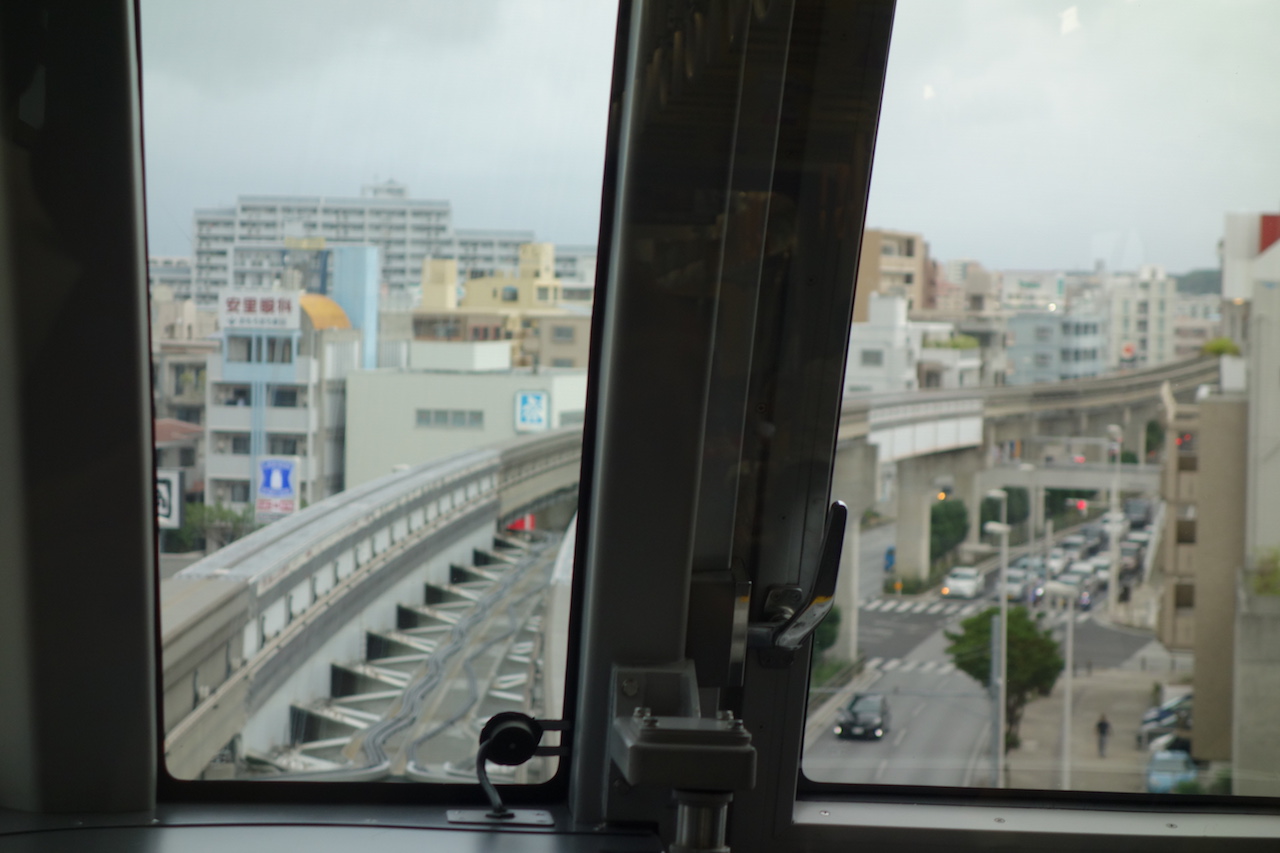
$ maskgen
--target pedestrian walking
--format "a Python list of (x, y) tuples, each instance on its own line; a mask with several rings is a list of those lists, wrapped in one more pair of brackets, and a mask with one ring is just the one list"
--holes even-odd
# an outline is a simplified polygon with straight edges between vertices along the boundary
[(1103, 713), (1097, 722), (1095, 727), (1097, 732), (1098, 752), (1100, 758), (1105, 758), (1106, 743), (1111, 730), (1111, 725)]

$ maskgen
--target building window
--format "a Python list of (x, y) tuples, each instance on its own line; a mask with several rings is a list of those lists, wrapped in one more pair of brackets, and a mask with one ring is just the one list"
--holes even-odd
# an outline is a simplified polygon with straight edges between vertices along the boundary
[(183, 447), (179, 449), (179, 466), (184, 467), (190, 467), (196, 465), (196, 452), (194, 447)]
[(553, 326), (551, 331), (552, 333), (552, 341), (556, 343), (573, 343), (575, 339), (575, 329), (571, 326)]
[(518, 287), (514, 286), (503, 286), (501, 294), (501, 300), (504, 302), (517, 302), (519, 297)]
[(250, 436), (247, 434), (231, 434), (230, 441), (230, 453), (236, 455), (248, 455), (250, 452)]
[(1176, 524), (1176, 540), (1177, 544), (1195, 544), (1197, 539), (1196, 519), (1192, 518), (1188, 519), (1179, 519)]
[(293, 362), (292, 340), (289, 338), (273, 336), (266, 338), (266, 350), (265, 361), (269, 363), (278, 363), (287, 364)]
[(243, 363), (252, 361), (252, 347), (253, 339), (245, 336), (229, 336), (226, 341), (227, 362), (234, 362)]
[(876, 349), (862, 349), (860, 356), (860, 364), (864, 367), (879, 367), (883, 365), (883, 351)]
[(1034, 361), (1036, 368), (1046, 368), (1051, 367), (1051, 356), (1047, 353), (1036, 353)]
[(549, 301), (550, 297), (550, 288), (545, 286), (539, 286), (536, 290), (536, 299), (539, 301)]
[(553, 358), (551, 361), (551, 366), (561, 368), (570, 368), (574, 367), (574, 360), (570, 358)]
[(271, 390), (271, 405), (275, 407), (294, 408), (298, 406), (298, 392), (296, 388), (276, 387)]
[(245, 503), (249, 501), (249, 483), (246, 481), (233, 481), (229, 483), (230, 488), (228, 490), (231, 502), (240, 503)]
[(287, 456), (300, 455), (305, 455), (305, 440), (297, 436), (277, 435), (269, 435), (268, 440), (268, 453), (274, 455), (283, 455)]
[(1175, 607), (1180, 609), (1185, 608), (1193, 608), (1195, 605), (1195, 588), (1193, 583), (1179, 583), (1175, 585)]
[(415, 415), (416, 426), (421, 428), (454, 429), (484, 429), (484, 412), (479, 410), (423, 409), (417, 409)]
[(1052, 340), (1053, 334), (1053, 328), (1050, 326), (1037, 326), (1035, 330), (1035, 340), (1043, 342)]

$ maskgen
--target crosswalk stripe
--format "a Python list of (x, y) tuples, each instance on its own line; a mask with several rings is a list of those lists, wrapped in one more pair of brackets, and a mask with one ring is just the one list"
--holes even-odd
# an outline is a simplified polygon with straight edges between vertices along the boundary
[(1084, 623), (1090, 618), (1090, 614), (1086, 613), (1081, 613), (1076, 616), (1076, 623)]
[(914, 614), (922, 613), (926, 611), (930, 605), (930, 603), (926, 601), (921, 601), (910, 611)]
[(905, 606), (909, 606), (908, 602), (897, 600), (890, 600), (881, 610), (881, 612), (888, 613), (897, 611), (901, 609)]
[(905, 672), (914, 671), (919, 664), (919, 661), (915, 660), (905, 662), (900, 668), (900, 671)]
[(955, 613), (963, 606), (956, 603), (952, 603), (948, 604), (945, 611), (946, 615), (950, 615)]
[(879, 657), (875, 657), (867, 661), (865, 665), (865, 669), (872, 670), (877, 669), (883, 662), (883, 658)]
[(962, 608), (958, 615), (962, 617), (967, 617), (977, 611), (979, 605), (975, 604), (969, 604)]
[(933, 670), (938, 664), (938, 662), (933, 660), (929, 660), (924, 662), (919, 668), (921, 672), (929, 672)]
[(864, 609), (868, 611), (876, 611), (882, 608), (886, 602), (884, 599), (875, 599), (864, 605)]
[(936, 602), (929, 607), (926, 612), (929, 614), (936, 614), (945, 608), (945, 604), (941, 602)]
[(956, 670), (956, 668), (953, 662), (946, 662), (939, 667), (937, 671), (938, 674), (948, 674)]
[(898, 668), (902, 663), (900, 659), (894, 658), (883, 663), (880, 668), (882, 672), (890, 672)]

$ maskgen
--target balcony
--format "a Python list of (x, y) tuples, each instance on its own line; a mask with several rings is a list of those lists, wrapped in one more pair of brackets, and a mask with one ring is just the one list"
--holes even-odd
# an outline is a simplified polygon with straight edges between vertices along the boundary
[(247, 406), (210, 405), (207, 410), (206, 421), (208, 429), (245, 432), (251, 429), (252, 408)]
[(205, 465), (205, 476), (207, 480), (218, 479), (252, 479), (252, 457), (247, 455), (211, 453), (206, 456)]
[(315, 411), (308, 407), (269, 407), (266, 410), (264, 426), (268, 432), (306, 433), (315, 431), (316, 425)]

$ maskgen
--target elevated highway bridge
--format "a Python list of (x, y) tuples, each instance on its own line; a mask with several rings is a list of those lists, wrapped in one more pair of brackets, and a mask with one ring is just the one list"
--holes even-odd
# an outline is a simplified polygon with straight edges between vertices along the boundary
[[(552, 615), (539, 597), (548, 582), (552, 540), (503, 533), (510, 520), (529, 512), (562, 508), (566, 520), (577, 500), (581, 431), (566, 430), (518, 440), (396, 473), (332, 497), (224, 547), (161, 583), (165, 752), (170, 773), (182, 779), (259, 772), (350, 778), (431, 778), (471, 772), (463, 748), (423, 755), (420, 744), (446, 731), (459, 744), (474, 738), (467, 726), (500, 708), (537, 709), (541, 674), (541, 638)], [(1056, 385), (859, 396), (844, 401), (833, 492), (857, 509), (869, 505), (882, 461), (910, 467), (960, 456), (970, 461), (990, 444), (1033, 435), (1070, 435), (1072, 429), (1118, 420), (1117, 413), (1156, 411), (1165, 382), (1180, 398), (1217, 379), (1217, 362), (1206, 358), (1105, 378)], [(909, 476), (900, 477), (899, 526), (910, 532)], [(462, 684), (469, 704), (433, 694)], [(1082, 469), (1073, 476), (1100, 476)]]

